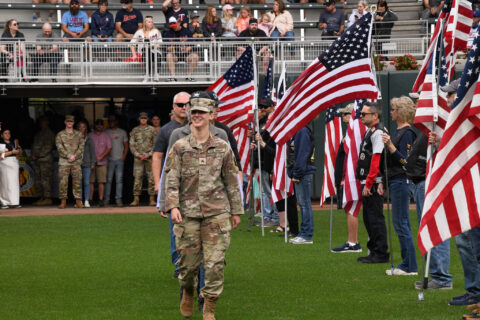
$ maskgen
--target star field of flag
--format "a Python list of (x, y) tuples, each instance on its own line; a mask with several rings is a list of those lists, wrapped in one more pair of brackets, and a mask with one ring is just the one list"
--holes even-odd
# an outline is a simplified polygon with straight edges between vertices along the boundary
[(251, 47), (247, 47), (246, 51), (229, 70), (225, 73), (223, 77), (227, 83), (231, 87), (238, 87), (248, 83), (254, 79), (254, 71), (252, 50)]
[(332, 107), (327, 109), (325, 115), (325, 124), (327, 124), (331, 121), (336, 117), (338, 116), (338, 105)]
[(262, 100), (268, 98), (272, 98), (273, 76), (272, 78), (273, 72), (273, 58), (270, 58), (266, 75), (264, 83), (264, 87), (262, 96)]
[(371, 13), (367, 13), (361, 18), (350, 28), (346, 31), (326, 50), (319, 56), (319, 59), (326, 68), (330, 71), (336, 68), (359, 59), (366, 58), (369, 56), (369, 51), (368, 38), (371, 27)]
[(474, 40), (466, 62), (465, 68), (462, 76), (455, 100), (452, 106), (453, 110), (465, 96), (465, 95), (472, 85), (476, 84), (479, 76), (480, 64), (480, 53), (479, 55), (480, 38), (478, 34)]
[(354, 104), (354, 109), (355, 113), (354, 120), (359, 119), (360, 119), (361, 112), (365, 103), (369, 100), (366, 99), (357, 99)]

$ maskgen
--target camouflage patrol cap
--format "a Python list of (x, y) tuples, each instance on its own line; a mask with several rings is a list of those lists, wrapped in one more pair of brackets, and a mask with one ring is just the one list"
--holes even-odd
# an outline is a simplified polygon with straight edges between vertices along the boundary
[(65, 117), (65, 121), (70, 121), (74, 122), (75, 120), (74, 116), (72, 115), (66, 115)]
[(190, 106), (191, 104), (190, 110), (191, 112), (195, 110), (212, 113), (215, 106), (215, 100), (212, 100), (209, 94), (205, 91), (196, 91), (191, 95), (190, 100)]
[(148, 119), (148, 113), (144, 112), (140, 112), (139, 115), (139, 119), (144, 118)]

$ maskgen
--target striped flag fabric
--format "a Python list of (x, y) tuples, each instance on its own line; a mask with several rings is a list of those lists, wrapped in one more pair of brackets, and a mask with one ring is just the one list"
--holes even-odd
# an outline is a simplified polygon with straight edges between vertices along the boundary
[[(450, 14), (448, 18), (448, 21), (445, 32), (445, 41), (451, 45), (451, 52), (463, 50), (466, 48), (469, 35), (473, 21), (472, 3), (467, 0), (453, 0), (452, 2)], [(446, 56), (448, 57), (448, 51)]]
[(253, 120), (253, 110), (255, 102), (254, 65), (252, 47), (248, 47), (245, 51), (226, 73), (221, 77), (207, 89), (216, 93), (218, 97), (224, 103), (220, 104), (217, 120), (223, 123), (233, 130), (236, 126), (245, 126)]
[(289, 196), (293, 195), (294, 189), (292, 181), (285, 172), (286, 164), (287, 148), (286, 144), (280, 145), (282, 146), (276, 145), (276, 151), (272, 181), (271, 196), (270, 202), (274, 203), (284, 199)]
[(338, 115), (338, 106), (335, 106), (327, 109), (325, 117), (325, 140), (324, 163), (324, 170), (320, 205), (323, 205), (326, 199), (336, 194), (335, 179), (334, 170), (335, 172), (335, 161), (343, 135), (342, 132), (341, 119)]
[(453, 104), (445, 129), (428, 182), (423, 212), (418, 234), (418, 244), (420, 251), (424, 254), (433, 247), (447, 239), (471, 229), (480, 224), (480, 213), (479, 209), (480, 197), (480, 86), (479, 78), (480, 62), (480, 39), (478, 34), (473, 43), (460, 83), (456, 99)]
[(251, 170), (250, 165), (250, 154), (249, 149), (250, 143), (250, 139), (248, 136), (248, 127), (242, 126), (240, 127), (236, 127), (232, 132), (237, 142), (238, 151), (240, 158), (240, 162), (243, 172), (249, 175)]
[(362, 206), (361, 195), (361, 186), (360, 181), (356, 178), (355, 173), (357, 165), (360, 145), (367, 130), (367, 127), (360, 121), (360, 114), (364, 103), (368, 100), (364, 99), (355, 100), (354, 106), (347, 130), (344, 145), (346, 156), (345, 154), (346, 163), (344, 175), (344, 189), (342, 203), (344, 209), (347, 213), (357, 217)]
[(293, 137), (295, 133), (307, 124), (322, 111), (334, 105), (351, 100), (365, 98), (376, 99), (378, 93), (375, 83), (374, 75), (371, 68), (371, 58), (370, 53), (372, 21), (373, 17), (371, 13), (367, 13), (332, 43), (295, 81), (289, 88), (283, 97), (266, 126), (272, 138), (279, 144), (283, 144)]

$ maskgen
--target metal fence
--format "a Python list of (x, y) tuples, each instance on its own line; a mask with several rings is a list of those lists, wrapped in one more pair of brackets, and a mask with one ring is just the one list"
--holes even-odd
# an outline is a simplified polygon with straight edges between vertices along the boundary
[[(252, 45), (257, 55), (257, 63), (260, 73), (266, 72), (270, 56), (276, 58), (275, 71), (279, 72), (284, 61), (290, 73), (300, 73), (331, 44), (332, 40), (288, 41), (247, 40), (241, 41), (233, 41), (157, 41), (142, 43), (118, 42), (90, 42), (84, 41), (76, 42), (50, 41), (0, 41), (0, 47), (5, 49), (0, 52), (0, 81), (8, 83), (27, 82), (143, 82), (165, 82), (169, 81), (188, 82), (200, 81), (211, 82), (220, 78), (243, 52), (247, 46)], [(395, 38), (391, 39), (374, 39), (373, 45), (376, 53), (389, 57), (411, 54), (420, 59), (424, 57), (428, 44), (425, 38)]]

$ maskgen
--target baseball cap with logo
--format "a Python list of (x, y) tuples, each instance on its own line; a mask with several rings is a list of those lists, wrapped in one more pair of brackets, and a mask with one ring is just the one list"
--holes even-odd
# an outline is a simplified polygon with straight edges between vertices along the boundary
[(440, 87), (440, 90), (449, 94), (454, 93), (456, 93), (458, 89), (460, 83), (460, 79), (461, 78), (457, 79), (444, 86)]
[(265, 98), (261, 100), (258, 105), (260, 109), (263, 109), (273, 107), (275, 105), (273, 101), (269, 98)]
[(210, 97), (211, 100), (214, 100), (217, 105), (224, 103), (224, 101), (219, 100), (219, 99), (215, 92), (211, 91), (206, 91), (206, 92)]
[(213, 112), (213, 108), (215, 107), (215, 100), (213, 100), (208, 92), (204, 91), (196, 91), (191, 95), (190, 100), (190, 110), (191, 112), (195, 110), (206, 112), (210, 112), (209, 113)]
[(192, 14), (192, 18), (199, 17), (200, 17), (198, 11), (196, 10), (194, 10)]
[(338, 109), (338, 113), (342, 114), (347, 113), (352, 113), (353, 109), (353, 103), (351, 103), (345, 106), (346, 107), (340, 108)]
[(176, 18), (172, 16), (172, 17), (169, 18), (169, 27), (174, 27), (178, 26), (178, 22)]

